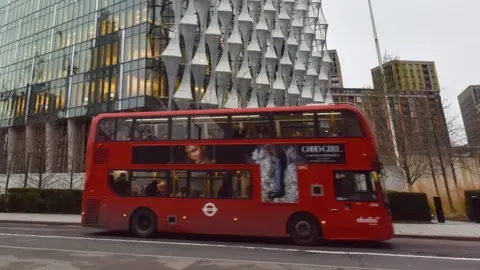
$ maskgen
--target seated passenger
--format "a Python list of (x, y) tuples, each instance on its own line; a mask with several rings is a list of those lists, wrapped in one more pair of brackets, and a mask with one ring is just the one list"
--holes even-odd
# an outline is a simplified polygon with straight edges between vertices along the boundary
[(240, 127), (239, 123), (235, 123), (233, 129), (233, 133), (232, 137), (235, 138), (243, 138), (245, 137), (245, 133), (243, 129)]
[(179, 192), (174, 196), (178, 197), (187, 197), (188, 189), (186, 186), (182, 186), (184, 187), (181, 187)]
[(157, 181), (155, 178), (145, 189), (145, 195), (148, 196), (165, 196), (166, 192), (166, 182), (162, 180)]

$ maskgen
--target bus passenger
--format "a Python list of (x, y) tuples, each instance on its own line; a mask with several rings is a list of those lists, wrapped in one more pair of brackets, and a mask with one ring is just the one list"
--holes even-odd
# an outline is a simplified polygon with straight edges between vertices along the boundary
[(158, 181), (155, 179), (153, 179), (149, 185), (145, 188), (145, 195), (148, 196), (164, 196), (166, 191), (166, 182), (162, 180)]
[(232, 137), (235, 138), (245, 138), (245, 131), (240, 127), (239, 123), (234, 123), (233, 132), (233, 133)]
[(188, 189), (186, 186), (182, 186), (184, 187), (181, 187), (179, 192), (174, 196), (176, 197), (187, 197)]
[(120, 195), (128, 195), (128, 184), (126, 181), (122, 181), (121, 177), (119, 177), (115, 178), (114, 175), (110, 174), (109, 177), (109, 184), (111, 188), (112, 188), (114, 192)]
[[(126, 173), (122, 173), (114, 180), (113, 185), (114, 188), (117, 193), (124, 196), (129, 195), (129, 185)], [(112, 174), (111, 178), (114, 178)]]
[(161, 180), (157, 182), (157, 195), (160, 196), (165, 196), (166, 194), (166, 182), (163, 180)]

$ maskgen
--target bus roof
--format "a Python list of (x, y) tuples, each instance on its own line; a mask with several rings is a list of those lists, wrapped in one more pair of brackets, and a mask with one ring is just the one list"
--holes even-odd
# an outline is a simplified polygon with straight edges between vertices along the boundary
[(104, 118), (110, 118), (149, 117), (172, 116), (206, 115), (204, 114), (217, 115), (227, 114), (248, 113), (263, 113), (286, 112), (318, 111), (335, 110), (347, 110), (355, 112), (358, 115), (364, 116), (363, 112), (354, 105), (344, 104), (334, 104), (330, 105), (319, 104), (321, 105), (297, 106), (266, 107), (258, 108), (251, 108), (217, 109), (186, 110), (164, 111), (153, 111), (131, 112), (125, 112), (105, 113), (97, 115), (93, 120), (98, 121)]

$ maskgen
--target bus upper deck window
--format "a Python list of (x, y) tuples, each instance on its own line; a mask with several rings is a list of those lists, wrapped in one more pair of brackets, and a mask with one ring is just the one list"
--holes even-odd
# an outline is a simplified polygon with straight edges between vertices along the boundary
[(216, 115), (211, 116), (207, 115), (200, 116), (193, 116), (190, 118), (191, 122), (191, 139), (227, 139), (229, 131), (228, 133), (229, 128), (228, 123), (228, 116)]
[(353, 112), (349, 111), (346, 111), (342, 112), (343, 119), (343, 123), (342, 128), (344, 133), (345, 132), (346, 133), (345, 137), (362, 137), (364, 136), (363, 131), (360, 120), (357, 115)]
[(172, 124), (170, 132), (171, 132), (171, 139), (174, 140), (187, 140), (188, 138), (189, 133), (188, 128), (188, 118), (187, 116), (183, 116), (181, 117), (172, 117)]
[(116, 128), (116, 137), (115, 137), (117, 141), (122, 141), (129, 140), (131, 139), (131, 135), (133, 120), (131, 119), (117, 119)]
[(136, 119), (134, 125), (133, 132), (134, 140), (168, 140), (168, 118), (149, 118), (147, 119)]
[(116, 123), (116, 119), (102, 119), (99, 124), (98, 127), (97, 134), (97, 138), (96, 140), (100, 142), (103, 141), (112, 141), (115, 139)]
[(99, 123), (97, 131), (97, 135), (96, 139), (98, 142), (105, 141), (123, 141), (130, 140), (131, 138), (132, 125), (133, 119), (113, 118), (109, 118), (107, 119), (102, 119)]
[(319, 137), (363, 137), (364, 134), (359, 117), (355, 113), (350, 111), (343, 110), (341, 111), (317, 112), (317, 124), (319, 132)]
[(243, 115), (233, 115), (231, 120), (233, 127), (233, 138), (244, 138), (248, 139), (265, 138), (270, 138), (271, 134), (270, 121), (268, 115), (250, 114)]
[(274, 127), (276, 131), (277, 138), (294, 138), (296, 137), (311, 138), (315, 137), (315, 130), (314, 113), (286, 113), (278, 114), (274, 115)]

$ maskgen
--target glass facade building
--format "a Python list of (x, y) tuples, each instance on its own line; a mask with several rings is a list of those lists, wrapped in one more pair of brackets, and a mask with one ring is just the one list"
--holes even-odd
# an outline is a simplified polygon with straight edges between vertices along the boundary
[[(92, 117), (104, 112), (210, 108), (215, 107), (277, 106), (319, 103), (331, 98), (327, 88), (331, 62), (325, 44), (327, 25), (321, 7), (321, 0), (143, 0), (3, 0), (0, 4), (0, 136), (2, 145), (0, 151), (0, 175), (32, 174), (35, 179), (30, 186), (47, 186), (49, 174), (67, 174), (71, 185), (73, 176), (84, 171), (84, 158), (87, 133)], [(4, 186), (5, 179), (0, 176), (0, 185)]]
[[(102, 112), (114, 111), (119, 108), (126, 109), (146, 107), (146, 97), (161, 98), (166, 97), (163, 64), (158, 59), (168, 40), (168, 26), (174, 18), (169, 13), (168, 6), (152, 6), (155, 1), (137, 0), (67, 0), (63, 1), (51, 0), (6, 0), (0, 11), (0, 71), (1, 91), (0, 112), (1, 126), (6, 127), (18, 124), (25, 124), (29, 116), (44, 112), (54, 113), (58, 118), (69, 118), (88, 115), (95, 115)], [(121, 99), (121, 104), (115, 103)]]

